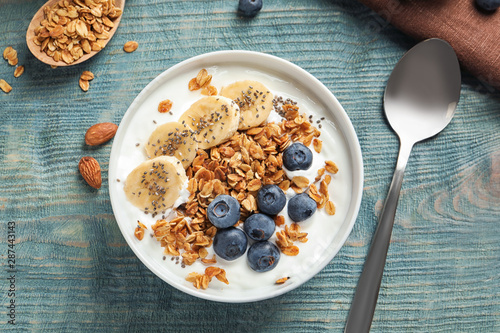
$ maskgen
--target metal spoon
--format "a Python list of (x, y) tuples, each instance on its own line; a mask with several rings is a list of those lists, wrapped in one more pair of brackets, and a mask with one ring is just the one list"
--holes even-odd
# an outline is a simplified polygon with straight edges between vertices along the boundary
[(387, 83), (384, 98), (384, 106), (387, 119), (393, 129), (399, 137), (400, 147), (395, 173), (365, 263), (350, 310), (345, 329), (345, 333), (358, 333), (369, 332), (377, 300), (388, 249), (405, 168), (412, 148), (415, 143), (431, 137), (443, 130), (452, 119), (460, 96), (461, 78), (459, 65), (455, 52), (447, 42), (439, 39), (429, 39), (418, 44), (406, 53), (395, 67)]
[[(53, 58), (49, 56), (43, 51), (42, 51), (40, 46), (35, 44), (34, 40), (35, 36), (35, 30), (45, 18), (44, 11), (45, 6), (52, 7), (61, 0), (49, 0), (35, 13), (28, 27), (26, 37), (27, 46), (33, 55), (41, 61), (49, 65), (57, 66), (61, 67), (75, 65), (85, 61), (97, 54), (100, 51), (92, 51), (83, 55), (81, 58), (69, 64), (61, 60), (56, 62)], [(109, 32), (109, 38), (105, 40), (104, 48), (115, 33), (121, 21), (122, 15), (112, 20), (113, 26)], [(126, 0), (115, 0), (115, 6), (123, 11)]]

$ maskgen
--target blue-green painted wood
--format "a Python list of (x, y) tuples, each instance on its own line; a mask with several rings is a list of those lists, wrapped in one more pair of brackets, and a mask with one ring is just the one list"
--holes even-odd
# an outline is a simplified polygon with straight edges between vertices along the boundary
[[(341, 332), (395, 164), (398, 142), (383, 117), (382, 96), (386, 81), (396, 61), (416, 42), (380, 20), (369, 8), (351, 0), (265, 0), (263, 11), (251, 21), (235, 16), (237, 0), (129, 0), (118, 32), (103, 51), (87, 62), (73, 67), (52, 69), (36, 61), (25, 45), (25, 31), (31, 18), (43, 1), (1, 0), (0, 5), (0, 50), (13, 45), (27, 71), (19, 78), (13, 78), (13, 68), (0, 58), (0, 75), (14, 87), (10, 95), (0, 93), (0, 285), (0, 330), (71, 331), (271, 332)], [(178, 62), (201, 53), (227, 49), (241, 49), (265, 52), (287, 59), (309, 71), (333, 91), (348, 113), (359, 136), (365, 167), (364, 196), (358, 220), (345, 246), (328, 266), (304, 286), (278, 298), (254, 304), (219, 304), (197, 299), (173, 289), (150, 272), (127, 246), (113, 217), (107, 187), (107, 167), (111, 144), (96, 148), (85, 147), (82, 136), (90, 125), (104, 120), (118, 123), (135, 96), (157, 75)], [(379, 300), (372, 328), (372, 332), (500, 332), (500, 92), (489, 90), (469, 74), (464, 72), (461, 100), (454, 120), (439, 136), (415, 146), (408, 165)], [(7, 221), (17, 221), (16, 327), (7, 324)], [(103, 169), (104, 186), (98, 191), (89, 190), (79, 175), (77, 166), (80, 156), (95, 155)], [(86, 94), (78, 86), (78, 77), (86, 69), (97, 75)], [(137, 51), (128, 55), (121, 50), (127, 40), (137, 40), (140, 45)]]

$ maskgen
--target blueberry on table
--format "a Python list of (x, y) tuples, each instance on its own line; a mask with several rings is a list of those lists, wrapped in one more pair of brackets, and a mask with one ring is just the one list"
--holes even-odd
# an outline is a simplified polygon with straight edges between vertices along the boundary
[(311, 150), (300, 142), (294, 143), (284, 150), (283, 155), (283, 163), (286, 169), (291, 171), (300, 170), (306, 170), (310, 168), (312, 164), (313, 156)]
[(297, 195), (296, 195), (289, 200), (288, 205), (288, 214), (291, 219), (295, 222), (301, 222), (311, 217), (315, 212), (317, 208), (317, 203), (306, 193), (302, 193)]
[(265, 214), (274, 215), (278, 214), (284, 207), (286, 203), (286, 197), (283, 191), (276, 185), (266, 185), (261, 187), (257, 194), (257, 202), (259, 210)]
[(500, 0), (476, 0), (477, 5), (480, 7), (485, 10), (492, 11), (500, 7)]
[(263, 5), (262, 0), (239, 0), (239, 2), (238, 9), (242, 16), (249, 17), (254, 17), (261, 10), (262, 6)]
[(242, 256), (246, 252), (247, 246), (247, 238), (244, 232), (240, 229), (233, 227), (218, 230), (213, 240), (213, 247), (216, 254), (220, 257), (226, 260), (231, 261), (236, 259)]
[(212, 224), (218, 228), (226, 228), (232, 226), (237, 223), (240, 217), (240, 205), (238, 200), (229, 195), (218, 195), (209, 205), (207, 209), (207, 214), (208, 218)]
[(275, 228), (275, 223), (273, 219), (267, 215), (258, 213), (250, 216), (246, 219), (243, 228), (248, 237), (256, 241), (260, 241), (269, 239), (273, 235)]
[(249, 249), (247, 255), (248, 264), (254, 271), (259, 272), (264, 272), (269, 271), (275, 268), (279, 261), (280, 257), (280, 252), (277, 246), (272, 243), (268, 241), (260, 241), (253, 244)]

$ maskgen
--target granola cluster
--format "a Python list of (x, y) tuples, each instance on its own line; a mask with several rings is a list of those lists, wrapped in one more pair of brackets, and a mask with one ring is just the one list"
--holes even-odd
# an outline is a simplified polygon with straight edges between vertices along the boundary
[(85, 54), (95, 51), (99, 51), (106, 45), (107, 41), (110, 37), (110, 31), (115, 25), (113, 21), (122, 14), (121, 9), (115, 7), (114, 0), (61, 0), (51, 7), (49, 6), (44, 7), (44, 12), (45, 18), (41, 21), (40, 26), (35, 29), (35, 36), (33, 41), (36, 45), (40, 46), (41, 50), (51, 57), (57, 62), (61, 60), (68, 64), (75, 62)]
[(213, 277), (217, 278), (220, 281), (224, 283), (229, 284), (229, 282), (226, 277), (226, 273), (224, 269), (215, 266), (211, 266), (206, 268), (204, 274), (202, 274), (195, 272), (190, 273), (186, 278), (187, 282), (192, 282), (194, 286), (198, 289), (207, 289), (208, 285), (211, 281)]
[(201, 69), (197, 76), (191, 79), (188, 84), (188, 89), (191, 91), (195, 91), (201, 89), (201, 94), (208, 96), (212, 96), (217, 95), (218, 92), (216, 87), (210, 84), (212, 79), (212, 75), (208, 74), (207, 69)]

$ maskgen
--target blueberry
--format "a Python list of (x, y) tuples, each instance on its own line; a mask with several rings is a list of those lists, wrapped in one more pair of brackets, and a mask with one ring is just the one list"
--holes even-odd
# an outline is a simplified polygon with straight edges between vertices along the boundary
[(247, 238), (244, 232), (240, 229), (233, 227), (222, 229), (218, 229), (218, 230), (213, 240), (213, 247), (216, 254), (220, 257), (226, 260), (231, 261), (236, 259), (242, 256), (245, 252), (247, 248)]
[(262, 0), (239, 0), (239, 2), (238, 9), (242, 16), (249, 17), (254, 17), (261, 10), (262, 6), (263, 5)]
[(249, 249), (247, 255), (248, 264), (254, 271), (259, 272), (265, 272), (273, 269), (277, 264), (280, 258), (280, 252), (276, 245), (267, 241), (260, 241), (253, 244)]
[(275, 224), (274, 220), (270, 217), (264, 214), (257, 213), (250, 216), (246, 219), (243, 228), (250, 239), (257, 241), (266, 240), (270, 238), (273, 234), (275, 229)]
[(257, 196), (257, 202), (259, 210), (265, 214), (274, 215), (278, 214), (284, 207), (286, 203), (286, 197), (283, 191), (276, 185), (265, 185), (258, 191)]
[(240, 217), (240, 205), (238, 200), (228, 195), (219, 195), (210, 203), (207, 209), (207, 215), (211, 223), (218, 228), (226, 228), (232, 226), (237, 223)]
[(312, 164), (312, 160), (313, 158), (311, 150), (307, 147), (301, 143), (297, 142), (286, 148), (283, 154), (283, 163), (286, 169), (291, 171), (300, 170), (306, 170), (310, 168)]
[(288, 214), (291, 219), (295, 222), (300, 222), (305, 220), (311, 217), (315, 212), (317, 208), (316, 202), (306, 193), (301, 193), (291, 198), (288, 202)]
[(485, 10), (492, 11), (500, 7), (500, 0), (476, 0), (477, 5), (480, 7)]

